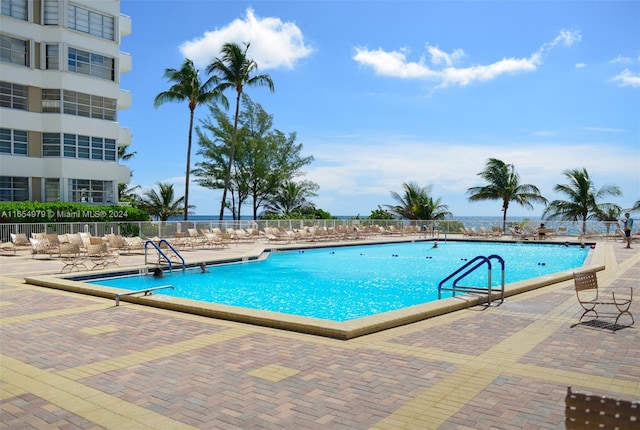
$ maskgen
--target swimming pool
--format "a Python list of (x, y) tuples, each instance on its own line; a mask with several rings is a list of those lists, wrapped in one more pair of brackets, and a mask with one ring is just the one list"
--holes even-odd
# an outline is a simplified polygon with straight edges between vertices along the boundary
[[(209, 266), (207, 273), (200, 273), (200, 268), (173, 272), (161, 278), (150, 276), (132, 276), (101, 279), (90, 284), (129, 290), (140, 290), (170, 284), (175, 288), (159, 291), (159, 294), (218, 304), (341, 322), (372, 316), (437, 300), (439, 282), (466, 262), (477, 256), (500, 255), (506, 261), (505, 282), (512, 283), (582, 266), (589, 250), (578, 246), (565, 247), (561, 245), (463, 242), (446, 242), (433, 249), (432, 242), (417, 242), (296, 250), (272, 253), (266, 260), (244, 263)], [(484, 266), (465, 279), (465, 285), (487, 286), (488, 273)], [(500, 273), (494, 271), (493, 285), (500, 285)]]

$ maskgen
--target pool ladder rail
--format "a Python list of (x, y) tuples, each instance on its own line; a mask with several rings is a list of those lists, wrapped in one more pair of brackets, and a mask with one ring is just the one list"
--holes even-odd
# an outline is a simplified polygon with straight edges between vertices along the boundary
[(145, 296), (151, 295), (152, 292), (155, 291), (162, 289), (174, 289), (174, 285), (164, 285), (166, 286), (161, 286), (144, 289), (141, 290), (131, 291), (124, 293), (119, 293), (115, 295), (115, 306), (119, 306), (120, 298), (120, 297), (138, 294), (144, 293), (142, 294)]
[[(488, 256), (478, 256), (472, 259), (441, 281), (438, 286), (438, 299), (441, 299), (441, 295), (442, 291), (453, 291), (453, 298), (458, 293), (487, 294), (487, 306), (491, 305), (492, 299), (494, 294), (499, 294), (500, 304), (504, 302), (505, 284), (505, 262), (503, 258), (495, 254)], [(487, 265), (488, 275), (488, 282), (487, 287), (461, 286), (458, 282), (485, 264)], [(492, 287), (492, 265), (491, 260), (497, 260), (501, 266), (501, 284), (500, 288)], [(458, 274), (460, 274), (453, 282), (451, 287), (445, 287), (444, 284)]]
[(160, 246), (164, 243), (181, 261), (182, 265), (182, 270), (185, 270), (186, 267), (184, 258), (180, 255), (178, 251), (165, 239), (161, 239), (157, 244), (151, 240), (147, 240), (144, 245), (145, 255), (145, 266), (147, 263), (147, 249), (149, 244), (154, 247), (161, 257), (165, 259), (168, 263), (169, 267), (169, 271), (172, 272), (173, 264), (170, 258), (162, 250)]

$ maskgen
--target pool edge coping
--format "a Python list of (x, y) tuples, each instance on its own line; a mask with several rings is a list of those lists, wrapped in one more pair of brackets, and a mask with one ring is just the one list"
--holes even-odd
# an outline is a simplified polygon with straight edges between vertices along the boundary
[[(486, 303), (486, 296), (464, 295), (453, 298), (449, 298), (343, 322), (327, 320), (218, 304), (208, 303), (156, 294), (141, 296), (122, 296), (121, 301), (202, 316), (332, 338), (342, 340), (346, 340), (431, 318)], [(591, 253), (588, 264), (575, 268), (505, 285), (505, 298), (572, 279), (575, 271), (593, 270), (600, 271), (605, 269), (603, 253), (597, 247), (595, 252)], [(63, 274), (26, 277), (24, 281), (28, 284), (115, 300), (117, 294), (130, 291), (111, 287), (104, 287), (67, 279), (69, 273)], [(108, 274), (122, 272), (122, 270), (105, 270), (93, 273), (102, 277)], [(269, 249), (273, 250), (277, 247), (266, 247), (263, 251), (252, 258), (257, 259)], [(135, 273), (138, 268), (126, 269)], [(240, 262), (247, 256), (233, 260)], [(500, 299), (495, 293), (492, 300)], [(594, 260), (603, 263), (595, 265)], [(166, 284), (170, 284), (169, 277)]]

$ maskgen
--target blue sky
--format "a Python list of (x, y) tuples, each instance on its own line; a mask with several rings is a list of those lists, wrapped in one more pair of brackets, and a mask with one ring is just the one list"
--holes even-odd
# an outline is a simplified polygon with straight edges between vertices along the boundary
[[(275, 85), (274, 94), (263, 88), (247, 88), (247, 94), (274, 117), (274, 127), (286, 133), (296, 132), (298, 142), (304, 144), (303, 155), (316, 158), (303, 177), (320, 185), (316, 206), (336, 215), (367, 215), (379, 205), (394, 204), (389, 192), (401, 192), (404, 181), (429, 186), (455, 216), (500, 216), (501, 202), (468, 203), (467, 188), (484, 184), (477, 175), (490, 157), (514, 164), (522, 183), (535, 184), (549, 200), (564, 198), (553, 193), (554, 184), (566, 183), (563, 170), (586, 167), (597, 187), (609, 184), (620, 186), (624, 197), (609, 199), (626, 209), (640, 198), (640, 1), (256, 1), (122, 0), (121, 12), (132, 17), (132, 34), (124, 38), (120, 49), (133, 55), (133, 70), (122, 75), (121, 87), (132, 92), (132, 107), (120, 113), (120, 124), (133, 130), (131, 150), (138, 153), (128, 165), (135, 172), (131, 183), (149, 189), (158, 181), (174, 183), (177, 194), (183, 196), (189, 112), (186, 102), (153, 107), (153, 97), (171, 86), (163, 77), (165, 68), (178, 68), (187, 56), (203, 69), (218, 55), (223, 42), (252, 42), (248, 54), (259, 64), (259, 72), (271, 75)], [(204, 189), (191, 182), (190, 201), (198, 215), (219, 214), (221, 191)], [(507, 215), (539, 217), (544, 207), (538, 206), (532, 211), (512, 204)], [(199, 160), (197, 138), (193, 141), (192, 166)], [(206, 117), (208, 108), (198, 108), (196, 118)], [(251, 215), (250, 206), (242, 214)]]

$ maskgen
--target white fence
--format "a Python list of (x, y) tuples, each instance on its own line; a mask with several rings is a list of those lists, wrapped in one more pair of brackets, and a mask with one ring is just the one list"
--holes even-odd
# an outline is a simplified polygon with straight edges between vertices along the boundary
[[(490, 218), (468, 217), (441, 221), (425, 220), (387, 220), (353, 219), (301, 220), (247, 220), (237, 221), (229, 220), (146, 222), (124, 222), (26, 223), (0, 223), (0, 241), (9, 242), (11, 233), (24, 233), (29, 237), (34, 233), (54, 233), (59, 234), (87, 232), (94, 236), (102, 236), (106, 234), (116, 234), (124, 236), (139, 236), (144, 239), (155, 237), (165, 238), (174, 237), (176, 233), (187, 233), (188, 229), (219, 228), (223, 231), (227, 228), (244, 228), (264, 230), (265, 227), (282, 227), (288, 230), (295, 230), (313, 226), (322, 227), (378, 225), (384, 227), (418, 226), (422, 230), (430, 232), (437, 230), (451, 234), (462, 233), (460, 227), (477, 228), (483, 227), (490, 230), (495, 226), (502, 228), (502, 220), (494, 217)], [(527, 220), (507, 220), (507, 226), (517, 224), (526, 224), (535, 228), (544, 222), (546, 228), (555, 229), (566, 228), (566, 236), (582, 236), (582, 222)], [(618, 222), (587, 221), (587, 231), (613, 236), (620, 226)]]

